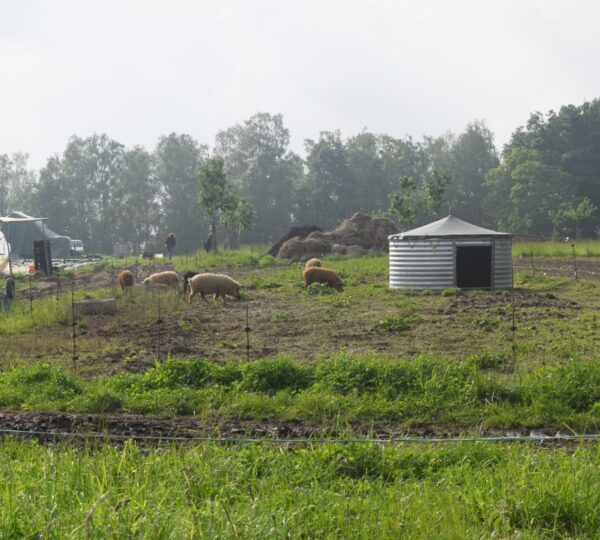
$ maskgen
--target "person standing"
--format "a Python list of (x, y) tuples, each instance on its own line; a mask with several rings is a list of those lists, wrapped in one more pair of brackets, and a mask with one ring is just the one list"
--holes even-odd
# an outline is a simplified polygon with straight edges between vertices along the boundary
[(174, 248), (176, 244), (176, 238), (173, 232), (170, 232), (165, 241), (165, 244), (167, 248), (167, 255), (170, 261), (172, 259), (173, 253)]

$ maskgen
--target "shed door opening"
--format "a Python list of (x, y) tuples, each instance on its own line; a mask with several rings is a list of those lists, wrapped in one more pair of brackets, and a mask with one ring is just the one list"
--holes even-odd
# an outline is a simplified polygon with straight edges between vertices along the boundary
[(456, 277), (457, 287), (462, 288), (491, 288), (492, 282), (492, 246), (457, 246), (456, 251)]

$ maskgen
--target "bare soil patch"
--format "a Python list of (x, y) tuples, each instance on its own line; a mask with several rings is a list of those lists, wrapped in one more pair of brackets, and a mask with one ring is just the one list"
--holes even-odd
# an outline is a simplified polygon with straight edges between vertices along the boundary
[(519, 257), (514, 259), (514, 263), (515, 271), (544, 274), (553, 277), (559, 277), (571, 279), (575, 279), (575, 269), (577, 269), (577, 274), (580, 279), (587, 279), (591, 281), (600, 281), (600, 259), (596, 257), (578, 258), (574, 262), (572, 258), (566, 257), (536, 257), (532, 259), (528, 257)]
[[(504, 306), (508, 305), (512, 306), (513, 300), (513, 295), (508, 291), (501, 291), (497, 292), (483, 292), (478, 294), (454, 296), (447, 310), (476, 309), (484, 309), (490, 307)], [(553, 293), (538, 293), (520, 289), (515, 291), (514, 296), (514, 302), (515, 308), (541, 308), (574, 309), (578, 308), (578, 303), (574, 301), (568, 301), (562, 300)]]
[[(207, 439), (224, 440), (234, 443), (244, 439), (275, 440), (348, 438), (348, 432), (333, 428), (324, 428), (299, 422), (268, 422), (246, 421), (207, 424), (194, 417), (154, 418), (147, 416), (55, 413), (1, 412), (0, 417), (0, 430), (5, 431), (4, 435), (38, 439), (44, 442), (59, 442), (65, 440), (91, 441), (95, 440), (116, 442), (120, 440), (133, 439), (145, 444), (158, 444), (172, 437), (182, 441)], [(406, 438), (429, 438), (440, 439), (465, 436), (465, 431), (453, 426), (416, 426), (404, 428), (388, 425), (374, 425), (354, 425), (351, 438), (356, 439), (367, 438), (385, 441)], [(516, 437), (520, 436), (559, 437), (571, 434), (554, 429), (486, 430), (477, 429), (469, 431), (468, 437)], [(572, 441), (559, 442), (555, 439), (544, 444), (571, 445)]]

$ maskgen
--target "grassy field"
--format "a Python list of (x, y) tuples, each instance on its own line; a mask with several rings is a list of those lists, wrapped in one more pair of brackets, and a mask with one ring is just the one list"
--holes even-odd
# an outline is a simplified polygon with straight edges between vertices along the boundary
[(353, 538), (575, 538), (594, 538), (600, 526), (600, 453), (597, 447), (580, 447), (574, 450), (484, 444), (384, 447), (368, 444), (311, 446), (292, 449), (261, 445), (221, 447), (210, 445), (141, 449), (130, 443), (119, 449), (106, 445), (85, 449), (68, 446), (43, 446), (6, 440), (0, 448), (0, 474), (4, 481), (0, 494), (0, 537), (5, 538)]
[[(226, 270), (245, 286), (243, 302), (230, 302), (224, 307), (217, 303), (205, 304), (199, 299), (188, 305), (180, 295), (170, 292), (158, 293), (138, 291), (131, 295), (123, 295), (113, 278), (118, 269), (91, 274), (104, 279), (76, 291), (76, 298), (117, 296), (119, 310), (115, 317), (83, 317), (78, 319), (77, 342), (80, 372), (111, 373), (121, 370), (148, 369), (159, 357), (204, 357), (218, 361), (240, 360), (245, 355), (246, 308), (251, 328), (251, 359), (285, 355), (297, 361), (311, 363), (324, 356), (337, 356), (340, 352), (362, 355), (373, 353), (385, 358), (409, 358), (421, 355), (437, 355), (460, 360), (476, 354), (512, 355), (512, 297), (508, 291), (490, 292), (481, 291), (461, 292), (452, 289), (434, 294), (429, 291), (414, 293), (389, 289), (387, 285), (387, 261), (384, 256), (359, 259), (331, 260), (326, 263), (344, 276), (347, 286), (342, 294), (317, 286), (305, 290), (302, 286), (300, 265), (233, 268)], [(594, 283), (523, 273), (516, 276), (515, 314), (517, 326), (516, 340), (519, 368), (526, 369), (542, 364), (590, 357), (598, 344), (596, 312), (600, 306), (600, 291)], [(33, 312), (27, 299), (17, 300), (12, 315), (0, 317), (0, 335), (11, 337), (0, 352), (0, 361), (4, 369), (45, 361), (65, 368), (71, 365), (70, 293), (63, 288), (58, 297), (48, 296), (33, 302)], [(157, 337), (157, 322), (162, 319), (160, 343)]]
[[(138, 282), (152, 271), (169, 267), (147, 262), (107, 260), (54, 280), (36, 279), (34, 301), (27, 299), (28, 279), (21, 278), (13, 313), (0, 315), (0, 413), (10, 411), (30, 419), (44, 412), (61, 411), (74, 415), (135, 415), (136, 422), (159, 417), (177, 423), (189, 419), (213, 434), (226, 424), (250, 422), (255, 426), (303, 425), (312, 436), (361, 438), (382, 428), (430, 430), (434, 433), (527, 432), (532, 429), (566, 433), (598, 432), (600, 425), (600, 367), (598, 363), (600, 287), (592, 280), (553, 276), (544, 270), (569, 255), (561, 245), (537, 246), (536, 265), (516, 272), (514, 298), (510, 291), (394, 291), (387, 287), (387, 257), (331, 258), (325, 263), (342, 275), (347, 286), (342, 294), (319, 286), (301, 287), (302, 266), (263, 256), (265, 248), (174, 258), (171, 269), (224, 270), (244, 284), (242, 301), (186, 303), (179, 292), (136, 290), (122, 293), (114, 277), (124, 265), (132, 269)], [(190, 446), (84, 445), (24, 443), (5, 437), (0, 447), (0, 473), (5, 481), (0, 494), (0, 537), (155, 537), (159, 538), (350, 537), (480, 538), (485, 537), (588, 537), (596, 535), (600, 454), (596, 444), (554, 449), (490, 443), (428, 446), (327, 443), (297, 446), (195, 444)], [(71, 285), (75, 299), (117, 297), (116, 315), (76, 317), (76, 363), (72, 357)], [(595, 243), (585, 250), (589, 273), (595, 270)], [(246, 315), (250, 325), (250, 359), (246, 360)], [(527, 246), (516, 245), (514, 254), (531, 259)]]
[[(600, 394), (600, 371), (596, 368), (600, 287), (591, 282), (552, 278), (541, 274), (517, 273), (514, 304), (516, 332), (512, 333), (513, 298), (509, 291), (397, 291), (387, 288), (387, 257), (369, 257), (358, 259), (331, 259), (326, 262), (343, 276), (347, 285), (343, 294), (319, 286), (303, 289), (300, 264), (235, 266), (227, 270), (246, 286), (242, 302), (186, 303), (176, 291), (122, 293), (113, 280), (117, 267), (77, 273), (89, 282), (75, 291), (75, 298), (117, 296), (119, 310), (115, 316), (90, 316), (77, 318), (77, 370), (73, 372), (70, 291), (33, 300), (33, 312), (26, 298), (16, 302), (13, 314), (0, 316), (0, 334), (6, 338), (0, 355), (4, 373), (0, 373), (0, 407), (6, 410), (58, 410), (76, 412), (121, 412), (156, 415), (197, 415), (212, 422), (242, 419), (313, 422), (327, 430), (336, 425), (367, 426), (372, 423), (456, 425), (462, 427), (570, 427), (579, 431), (596, 429)], [(250, 363), (245, 359), (246, 307), (251, 325)], [(236, 260), (245, 254), (228, 254)]]
[(203, 359), (169, 360), (139, 374), (123, 374), (86, 379), (71, 375), (67, 370), (46, 365), (29, 368), (17, 368), (0, 374), (0, 408), (5, 410), (46, 411), (52, 410), (82, 413), (128, 413), (165, 416), (194, 415), (208, 425), (218, 427), (219, 423), (240, 420), (279, 422), (303, 422), (324, 433), (342, 430), (368, 432), (370, 426), (452, 426), (454, 430), (526, 428), (566, 429), (581, 433), (597, 430), (600, 426), (600, 367), (597, 363), (581, 360), (536, 368), (528, 373), (515, 374), (509, 362), (502, 356), (476, 355), (463, 362), (450, 362), (445, 358), (424, 357), (408, 360), (385, 360), (375, 357), (357, 358), (342, 355), (306, 366), (283, 358), (220, 365)]
[(515, 242), (513, 245), (513, 256), (518, 257), (526, 257), (530, 256), (539, 257), (572, 257), (574, 253), (576, 257), (600, 257), (600, 241), (596, 240), (573, 241), (565, 242), (544, 241), (532, 242)]

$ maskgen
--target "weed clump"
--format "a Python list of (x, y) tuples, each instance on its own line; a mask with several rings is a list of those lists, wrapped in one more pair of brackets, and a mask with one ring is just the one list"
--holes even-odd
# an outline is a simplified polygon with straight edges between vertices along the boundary
[(269, 290), (272, 289), (277, 289), (282, 287), (282, 285), (281, 283), (273, 282), (267, 282), (263, 284), (262, 283), (261, 288)]
[(273, 393), (285, 389), (298, 390), (306, 388), (312, 384), (313, 378), (312, 374), (313, 370), (309, 367), (305, 367), (293, 362), (286, 358), (279, 358), (275, 360), (261, 360), (253, 362), (247, 365), (243, 372), (243, 377), (238, 385), (241, 390), (254, 392)]
[(543, 368), (532, 373), (526, 381), (528, 396), (532, 403), (537, 403), (542, 406), (547, 405), (551, 410), (554, 404), (559, 404), (581, 412), (590, 410), (596, 403), (600, 403), (600, 367), (597, 363), (581, 362), (576, 362), (568, 364)]
[(459, 296), (461, 290), (460, 289), (455, 287), (450, 287), (452, 288), (447, 288), (442, 290), (441, 295), (443, 297)]
[(486, 370), (502, 372), (510, 371), (512, 364), (508, 357), (501, 355), (497, 355), (484, 353), (473, 355), (469, 358), (469, 362), (473, 363), (479, 370)]
[(36, 409), (39, 403), (46, 406), (51, 403), (72, 399), (84, 392), (82, 382), (64, 370), (47, 364), (43, 364), (33, 367), (16, 369), (4, 374), (0, 380), (0, 405), (13, 408)]
[(419, 318), (414, 316), (392, 316), (378, 322), (371, 327), (371, 330), (378, 333), (390, 333), (399, 332), (411, 329), (415, 324), (419, 322)]
[(330, 287), (325, 284), (317, 283), (311, 283), (305, 290), (308, 295), (331, 295), (337, 293), (334, 289)]
[(97, 389), (99, 390), (94, 390), (82, 399), (77, 408), (98, 413), (104, 413), (115, 412), (121, 410), (123, 405), (123, 399), (112, 390), (108, 389)]
[(138, 391), (142, 391), (162, 388), (167, 389), (186, 387), (197, 389), (213, 384), (229, 385), (242, 378), (242, 371), (238, 364), (227, 364), (223, 366), (204, 359), (180, 360), (171, 359), (166, 362), (156, 364), (154, 368), (141, 375), (134, 384)]
[(321, 363), (317, 366), (316, 373), (316, 378), (320, 386), (334, 392), (345, 394), (353, 392), (370, 392), (375, 391), (380, 382), (382, 373), (381, 364), (377, 362), (372, 362), (353, 359), (348, 359), (343, 357), (341, 358)]

